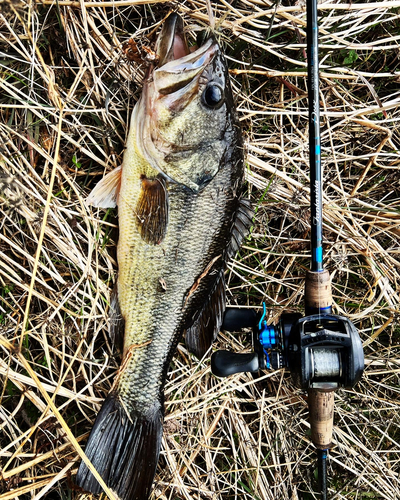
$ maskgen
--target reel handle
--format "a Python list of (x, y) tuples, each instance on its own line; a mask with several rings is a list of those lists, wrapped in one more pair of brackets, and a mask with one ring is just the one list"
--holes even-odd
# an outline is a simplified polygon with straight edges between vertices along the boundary
[(260, 370), (259, 356), (257, 352), (245, 353), (234, 353), (230, 351), (220, 350), (213, 353), (211, 357), (211, 370), (213, 374), (219, 377), (226, 377), (235, 373), (248, 372), (256, 372)]
[(225, 312), (222, 325), (221, 326), (221, 330), (227, 330), (225, 331), (235, 332), (240, 330), (244, 328), (253, 328), (257, 321), (257, 314), (254, 309), (236, 308), (227, 308)]

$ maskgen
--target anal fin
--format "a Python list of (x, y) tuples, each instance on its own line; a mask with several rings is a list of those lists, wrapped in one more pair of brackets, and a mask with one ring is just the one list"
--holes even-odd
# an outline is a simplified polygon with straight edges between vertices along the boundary
[(185, 342), (189, 350), (199, 358), (203, 357), (215, 339), (221, 327), (226, 304), (225, 281), (223, 270), (221, 271), (211, 293), (203, 306), (194, 322), (186, 331), (185, 338)]
[(138, 228), (143, 240), (150, 244), (159, 244), (164, 239), (168, 223), (168, 194), (165, 181), (160, 175), (154, 179), (150, 179), (143, 175), (141, 178), (142, 183), (140, 196), (136, 208), (136, 212)]

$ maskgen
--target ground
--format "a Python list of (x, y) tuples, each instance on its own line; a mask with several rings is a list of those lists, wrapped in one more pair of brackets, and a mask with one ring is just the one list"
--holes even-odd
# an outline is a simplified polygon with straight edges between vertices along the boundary
[[(0, 117), (0, 372), (2, 376), (0, 437), (2, 466), (0, 499), (85, 498), (73, 485), (81, 448), (118, 369), (119, 359), (107, 336), (108, 307), (116, 273), (115, 244), (118, 238), (116, 210), (91, 210), (83, 201), (98, 179), (121, 163), (130, 112), (140, 93), (146, 62), (165, 16), (174, 9), (184, 17), (190, 42), (194, 45), (196, 33), (211, 24), (205, 0), (177, 2), (134, 0), (95, 2), (3, 0), (0, 4)], [(399, 132), (400, 102), (399, 1), (383, 2), (322, 3), (319, 9), (321, 138), (324, 179), (324, 262), (332, 277), (334, 312), (348, 316), (358, 328), (366, 354), (365, 376), (355, 389), (336, 392), (334, 443), (328, 465), (330, 499), (400, 499), (400, 458), (399, 375), (400, 361), (399, 286), (400, 187)], [(284, 311), (303, 311), (304, 275), (309, 266), (308, 115), (305, 39), (305, 3), (245, 0), (211, 3), (217, 35), (226, 53), (245, 141), (247, 194), (256, 209), (253, 230), (227, 271), (227, 304), (260, 309), (265, 301), (271, 323)], [(166, 387), (166, 425), (152, 499), (316, 499), (315, 452), (310, 441), (306, 398), (284, 371), (243, 374), (220, 380), (211, 375), (209, 354), (201, 362), (189, 354), (182, 342), (173, 361)], [(221, 333), (213, 349), (228, 348), (236, 352), (252, 350), (248, 333)]]

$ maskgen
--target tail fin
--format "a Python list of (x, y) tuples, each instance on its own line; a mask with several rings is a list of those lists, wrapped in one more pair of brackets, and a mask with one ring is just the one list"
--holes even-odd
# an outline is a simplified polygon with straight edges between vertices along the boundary
[[(150, 415), (128, 414), (115, 393), (110, 393), (97, 417), (86, 446), (85, 453), (111, 490), (115, 492), (120, 500), (147, 500), (150, 492), (156, 469), (161, 444), (163, 417), (160, 403)], [(78, 486), (95, 494), (101, 493), (102, 489), (100, 485), (83, 462), (79, 468), (76, 480)]]

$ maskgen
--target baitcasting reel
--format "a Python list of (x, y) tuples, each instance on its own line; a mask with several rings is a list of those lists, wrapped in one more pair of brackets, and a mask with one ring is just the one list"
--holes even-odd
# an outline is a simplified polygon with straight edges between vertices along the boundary
[(257, 372), (257, 370), (286, 368), (290, 370), (293, 382), (299, 388), (305, 390), (314, 389), (331, 390), (341, 387), (352, 388), (361, 378), (364, 367), (364, 358), (362, 344), (356, 328), (348, 318), (331, 314), (316, 314), (303, 317), (299, 314), (283, 314), (276, 326), (268, 326), (265, 319), (266, 311), (265, 305), (262, 316), (258, 319), (255, 310), (227, 309), (222, 329), (235, 332), (238, 328), (253, 327), (253, 345), (256, 352), (241, 354), (221, 350), (214, 353), (211, 358), (211, 369), (213, 374), (220, 377), (225, 377), (238, 372)]
[(299, 388), (308, 392), (308, 400), (311, 440), (317, 449), (318, 461), (318, 478), (321, 495), (321, 500), (327, 500), (327, 470), (326, 465), (327, 451), (332, 445), (334, 406), (334, 392), (338, 387), (352, 388), (358, 383), (362, 376), (364, 368), (364, 356), (362, 344), (358, 333), (352, 322), (346, 317), (332, 314), (329, 272), (314, 273), (309, 271), (306, 276), (306, 317), (299, 314), (282, 314), (276, 326), (268, 325), (266, 319), (266, 309), (264, 303), (262, 317), (257, 317), (255, 310), (227, 309), (221, 330), (236, 331), (245, 327), (253, 327), (253, 342), (255, 353), (235, 353), (221, 350), (214, 353), (211, 358), (211, 369), (213, 374), (220, 377), (225, 377), (238, 372), (256, 372), (260, 370), (286, 368), (290, 370), (293, 383)]

